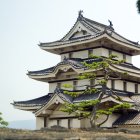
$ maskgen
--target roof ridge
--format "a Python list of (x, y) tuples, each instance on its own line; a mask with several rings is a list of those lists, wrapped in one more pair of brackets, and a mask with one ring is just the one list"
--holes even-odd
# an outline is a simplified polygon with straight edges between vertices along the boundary
[(109, 29), (113, 29), (114, 31), (114, 28), (110, 27), (112, 26), (106, 25), (101, 23), (90, 19), (85, 17), (82, 18), (91, 23), (95, 23), (95, 24), (109, 28)]
[(136, 45), (140, 45), (138, 42), (132, 41), (126, 38), (118, 33), (114, 31), (112, 32), (124, 39)]

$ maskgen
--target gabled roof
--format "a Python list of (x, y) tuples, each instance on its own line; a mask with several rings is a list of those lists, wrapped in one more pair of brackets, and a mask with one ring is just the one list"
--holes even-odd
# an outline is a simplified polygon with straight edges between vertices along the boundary
[(66, 58), (64, 59), (59, 63), (55, 66), (47, 69), (36, 71), (28, 71), (27, 75), (47, 75), (47, 74), (55, 72), (58, 67), (64, 65), (69, 65), (73, 67), (75, 69), (80, 69), (84, 68), (84, 65), (82, 64), (83, 60), (79, 58), (72, 58), (70, 59)]
[[(54, 92), (55, 93), (50, 93), (47, 95), (37, 98), (30, 100), (24, 101), (20, 101), (12, 103), (12, 105), (16, 108), (24, 110), (28, 110), (35, 111), (39, 110), (43, 107), (56, 95), (60, 97), (63, 101), (71, 103), (78, 103), (82, 101), (86, 101), (98, 99), (99, 95), (99, 93), (93, 94), (82, 94), (76, 97), (72, 97), (64, 92), (65, 90), (58, 88), (56, 88)], [(114, 93), (113, 93), (110, 91), (108, 89), (106, 95), (104, 95), (103, 100), (103, 102), (106, 102), (108, 100), (118, 103), (120, 103), (122, 102), (115, 99), (118, 97), (120, 97), (124, 102), (128, 102), (134, 104), (139, 105), (140, 101), (140, 96), (139, 94), (135, 94), (131, 92), (126, 92), (118, 90), (113, 90)], [(85, 91), (81, 90), (77, 90), (73, 92), (79, 92), (83, 93)], [(74, 91), (70, 91), (68, 92), (72, 92)]]
[[(75, 58), (64, 58), (64, 60), (61, 60), (63, 61), (59, 63), (55, 66), (47, 69), (36, 71), (29, 71), (27, 74), (29, 77), (37, 80), (44, 78), (55, 77), (55, 76), (59, 70), (60, 69), (61, 71), (63, 65), (65, 69), (64, 68), (65, 73), (67, 70), (65, 72), (66, 67), (66, 66), (73, 69), (77, 74), (79, 73), (86, 72), (86, 69), (88, 72), (88, 69), (84, 66), (83, 62), (90, 63), (101, 61), (101, 59), (97, 58), (96, 59), (90, 58), (85, 59)], [(128, 63), (124, 63), (120, 65), (114, 65), (109, 67), (112, 69), (114, 69), (119, 72), (126, 72), (130, 73), (128, 72), (135, 74), (136, 77), (136, 74), (138, 78), (140, 71), (140, 69), (136, 67), (132, 64)]]
[(23, 110), (34, 110), (38, 109), (50, 99), (51, 95), (52, 94), (47, 94), (47, 95), (33, 99), (25, 101), (15, 101), (12, 103), (11, 103), (15, 108)]
[[(86, 36), (95, 35), (95, 34), (103, 32), (105, 29), (108, 30), (112, 31), (113, 30), (114, 30), (112, 26), (110, 25), (108, 26), (95, 21), (91, 20), (87, 18), (83, 17), (83, 15), (79, 15), (77, 19), (77, 20), (74, 25), (66, 35), (61, 39), (59, 40), (62, 41), (71, 40)], [(79, 32), (79, 33), (83, 31), (86, 31), (82, 33), (84, 34), (81, 34), (81, 36), (77, 37), (74, 35)]]
[(43, 49), (47, 51), (49, 51), (53, 53), (59, 54), (60, 53), (56, 51), (52, 51), (52, 50), (61, 48), (68, 47), (84, 43), (87, 43), (98, 40), (98, 39), (107, 38), (113, 42), (118, 43), (120, 43), (120, 45), (124, 45), (123, 46), (135, 49), (138, 49), (140, 52), (140, 46), (138, 43), (127, 39), (115, 32), (113, 26), (111, 22), (110, 25), (105, 25), (95, 21), (89, 19), (84, 17), (83, 15), (80, 15), (77, 19), (74, 25), (66, 35), (61, 39), (57, 41), (45, 43), (40, 43), (39, 46)]

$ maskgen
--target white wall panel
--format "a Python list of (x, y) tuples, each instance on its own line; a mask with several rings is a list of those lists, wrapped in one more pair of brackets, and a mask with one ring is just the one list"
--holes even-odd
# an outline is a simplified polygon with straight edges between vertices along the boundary
[(115, 80), (115, 89), (122, 90), (123, 90), (123, 81), (119, 80)]
[(127, 91), (131, 92), (135, 92), (135, 83), (129, 82), (127, 82)]
[(44, 118), (42, 117), (36, 117), (36, 129), (40, 129), (44, 127)]
[(72, 58), (88, 58), (88, 50), (86, 50), (82, 51), (72, 52)]

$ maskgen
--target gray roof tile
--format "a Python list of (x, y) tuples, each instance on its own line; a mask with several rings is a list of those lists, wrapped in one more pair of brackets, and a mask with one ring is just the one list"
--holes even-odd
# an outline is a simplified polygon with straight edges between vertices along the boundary
[(122, 115), (113, 123), (113, 126), (120, 125), (139, 125), (140, 123), (140, 113), (138, 112), (129, 112), (128, 114)]

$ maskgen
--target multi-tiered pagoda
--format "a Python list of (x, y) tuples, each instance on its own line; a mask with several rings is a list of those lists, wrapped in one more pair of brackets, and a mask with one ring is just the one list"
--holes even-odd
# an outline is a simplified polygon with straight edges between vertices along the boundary
[[(39, 43), (40, 48), (44, 50), (61, 56), (61, 62), (54, 66), (43, 70), (35, 71), (29, 71), (27, 75), (32, 79), (44, 82), (49, 83), (49, 93), (41, 97), (34, 99), (26, 101), (20, 101), (12, 103), (14, 107), (21, 110), (30, 111), (34, 113), (36, 118), (36, 128), (39, 129), (45, 127), (51, 127), (56, 125), (68, 128), (87, 128), (91, 127), (88, 119), (80, 119), (76, 117), (74, 113), (70, 115), (61, 111), (60, 109), (66, 101), (67, 102), (73, 104), (83, 101), (98, 99), (98, 94), (90, 94), (80, 95), (74, 98), (64, 93), (64, 90), (68, 90), (61, 86), (65, 83), (73, 85), (69, 91), (73, 91), (78, 92), (84, 91), (86, 87), (83, 85), (92, 85), (98, 81), (86, 80), (78, 80), (78, 74), (88, 71), (83, 64), (84, 60), (88, 63), (94, 62), (98, 60), (88, 57), (92, 54), (98, 56), (108, 57), (111, 53), (117, 55), (120, 59), (124, 59), (125, 63), (118, 65), (111, 65), (110, 69), (114, 70), (117, 73), (123, 73), (127, 72), (128, 73), (121, 78), (123, 79), (114, 80), (110, 80), (107, 85), (110, 88), (125, 102), (132, 104), (134, 107), (126, 111), (120, 111), (115, 112), (109, 117), (108, 121), (100, 127), (140, 127), (140, 114), (139, 110), (140, 98), (140, 69), (136, 67), (132, 64), (132, 56), (140, 55), (140, 45), (136, 42), (131, 41), (122, 36), (115, 32), (111, 20), (108, 26), (89, 19), (84, 17), (80, 11), (77, 19), (75, 23), (68, 33), (64, 37), (58, 41), (46, 43)], [(101, 102), (105, 104), (108, 103), (121, 104), (121, 102), (117, 100), (110, 94), (106, 94), (105, 98)]]

